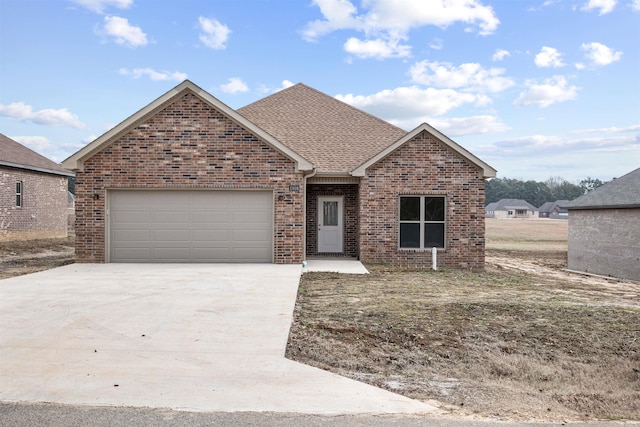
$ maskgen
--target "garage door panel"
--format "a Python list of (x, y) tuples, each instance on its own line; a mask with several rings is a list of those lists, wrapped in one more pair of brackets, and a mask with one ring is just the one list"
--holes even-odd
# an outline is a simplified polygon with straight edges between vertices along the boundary
[(253, 211), (245, 211), (237, 212), (232, 219), (234, 224), (257, 223), (265, 223), (265, 217), (268, 213), (263, 210), (257, 210)]
[(229, 247), (217, 248), (208, 247), (206, 248), (194, 248), (193, 253), (194, 258), (202, 260), (212, 260), (220, 262), (229, 262), (225, 261), (231, 258)]
[(154, 260), (158, 260), (162, 262), (172, 262), (177, 259), (181, 260), (185, 259), (189, 259), (191, 254), (191, 250), (189, 247), (179, 248), (171, 247), (173, 248), (153, 248), (152, 254)]
[(120, 211), (132, 210), (136, 210), (140, 204), (146, 205), (150, 205), (152, 202), (152, 195), (150, 192), (132, 191), (123, 191), (118, 193), (118, 197), (117, 204), (111, 203), (112, 208), (116, 208)]
[(154, 241), (156, 242), (156, 246), (169, 246), (174, 245), (178, 247), (184, 246), (189, 244), (190, 235), (189, 230), (155, 230), (153, 233)]
[(112, 214), (114, 220), (120, 223), (124, 223), (139, 224), (148, 223), (151, 219), (151, 213), (142, 211), (117, 211)]
[(133, 248), (119, 248), (115, 251), (114, 256), (123, 259), (130, 259), (130, 262), (149, 262), (147, 261), (152, 255), (150, 248), (131, 247)]
[(188, 224), (190, 221), (190, 213), (187, 211), (155, 211), (153, 220), (157, 223), (185, 224)]
[(110, 217), (109, 222), (110, 231), (109, 236), (110, 262), (271, 262), (273, 249), (273, 195), (271, 191), (254, 191), (142, 190), (114, 190), (109, 192)]
[(215, 210), (201, 210), (192, 212), (192, 222), (200, 224), (223, 223), (230, 223), (230, 212), (226, 210), (222, 211), (217, 209), (217, 206)]
[(152, 231), (148, 230), (125, 229), (116, 231), (114, 237), (119, 241), (124, 243), (131, 242), (144, 242), (148, 241), (151, 237)]
[(265, 230), (259, 229), (245, 229), (241, 230), (234, 230), (232, 234), (232, 240), (238, 242), (265, 242), (269, 240), (269, 235)]
[(231, 255), (233, 259), (243, 262), (251, 262), (256, 259), (263, 257), (267, 255), (266, 251), (264, 249), (256, 248), (234, 248)]
[(231, 232), (227, 229), (221, 229), (219, 230), (199, 230), (199, 232), (194, 234), (193, 241), (196, 243), (204, 242), (205, 243), (213, 243), (218, 242), (223, 243), (228, 245), (231, 238)]

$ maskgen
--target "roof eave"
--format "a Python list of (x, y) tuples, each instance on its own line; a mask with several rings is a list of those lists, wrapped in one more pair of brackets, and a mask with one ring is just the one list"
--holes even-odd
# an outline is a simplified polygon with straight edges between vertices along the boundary
[(613, 204), (609, 205), (593, 205), (573, 206), (569, 206), (561, 207), (562, 209), (571, 210), (588, 210), (611, 209), (635, 209), (640, 208), (640, 204), (620, 204), (616, 205)]
[(351, 175), (361, 177), (366, 176), (366, 169), (375, 164), (389, 155), (419, 134), (424, 131), (428, 132), (450, 148), (458, 153), (482, 170), (482, 176), (484, 179), (496, 177), (497, 170), (481, 160), (463, 147), (456, 143), (445, 135), (426, 123), (423, 123), (392, 144), (359, 166), (351, 172)]
[(107, 146), (113, 141), (133, 128), (150, 115), (166, 106), (176, 97), (188, 90), (215, 107), (241, 127), (245, 128), (266, 142), (282, 154), (294, 161), (298, 171), (313, 171), (313, 164), (286, 146), (243, 116), (189, 80), (185, 80), (181, 83), (126, 119), (122, 122), (62, 162), (62, 167), (74, 171), (82, 171), (86, 160)]
[(0, 166), (4, 166), (13, 168), (26, 170), (44, 173), (49, 174), (71, 177), (76, 176), (72, 172), (55, 170), (51, 169), (28, 165), (9, 162), (4, 161), (0, 161)]

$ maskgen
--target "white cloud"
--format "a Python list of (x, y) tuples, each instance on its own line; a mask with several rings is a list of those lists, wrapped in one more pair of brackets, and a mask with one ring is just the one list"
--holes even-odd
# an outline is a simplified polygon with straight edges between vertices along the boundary
[(231, 31), (228, 27), (217, 20), (213, 18), (206, 18), (201, 16), (198, 18), (199, 28), (201, 32), (199, 36), (200, 41), (206, 46), (213, 49), (220, 50), (226, 48), (226, 44), (229, 38)]
[(175, 81), (180, 82), (187, 79), (187, 74), (182, 72), (174, 71), (176, 72), (161, 71), (163, 72), (156, 71), (150, 68), (136, 68), (130, 70), (126, 68), (119, 69), (119, 74), (132, 77), (138, 79), (144, 76), (148, 76), (152, 81)]
[(365, 96), (361, 95), (343, 94), (336, 95), (336, 98), (351, 105), (364, 110), (376, 116), (381, 117), (388, 121), (399, 120), (406, 120), (411, 118), (442, 115), (453, 109), (466, 104), (485, 105), (490, 101), (486, 96), (460, 92), (450, 89), (421, 88), (416, 86), (410, 86), (381, 91), (374, 94)]
[(492, 57), (492, 59), (494, 62), (503, 60), (505, 58), (511, 55), (509, 51), (502, 49), (497, 49), (494, 53)]
[(274, 88), (268, 85), (264, 84), (260, 84), (257, 90), (261, 93), (268, 94), (275, 93), (288, 88), (295, 85), (294, 83), (288, 80), (283, 80), (280, 87)]
[(12, 119), (22, 121), (30, 121), (37, 124), (52, 126), (67, 126), (79, 129), (84, 128), (85, 124), (80, 121), (77, 115), (70, 113), (66, 108), (58, 109), (45, 109), (37, 111), (33, 111), (33, 107), (22, 102), (16, 102), (6, 105), (0, 105), (0, 115)]
[(537, 66), (542, 68), (547, 67), (552, 67), (556, 68), (561, 67), (565, 65), (562, 61), (562, 54), (556, 49), (548, 46), (544, 46), (541, 51), (535, 57), (534, 61)]
[(633, 0), (631, 4), (631, 8), (634, 10), (636, 10), (640, 11), (640, 0)]
[(54, 147), (53, 146), (46, 137), (38, 136), (13, 136), (10, 138), (29, 148), (41, 154), (51, 151)]
[(519, 97), (514, 103), (515, 106), (533, 106), (546, 107), (553, 104), (575, 99), (577, 97), (578, 87), (569, 85), (566, 78), (562, 76), (555, 76), (545, 80), (543, 83), (539, 84), (532, 80), (529, 80), (525, 83), (526, 91), (522, 92)]
[(69, 142), (60, 144), (60, 148), (67, 153), (67, 156), (79, 150), (96, 139), (98, 136), (92, 134), (84, 138), (82, 138), (81, 142)]
[(495, 148), (504, 154), (522, 156), (529, 156), (530, 154), (543, 153), (547, 155), (554, 153), (574, 154), (578, 152), (612, 152), (625, 151), (632, 152), (638, 148), (638, 140), (633, 136), (576, 137), (560, 136), (538, 135), (532, 135), (513, 139), (501, 141), (494, 143)]
[(603, 15), (612, 12), (615, 7), (617, 3), (617, 0), (589, 0), (587, 4), (584, 5), (582, 9), (588, 11), (596, 9), (600, 10), (599, 11), (599, 15)]
[(440, 50), (442, 49), (444, 44), (442, 39), (438, 38), (437, 38), (433, 40), (429, 45), (430, 48), (436, 50)]
[(400, 39), (390, 40), (377, 39), (365, 40), (363, 41), (354, 37), (350, 37), (344, 45), (344, 50), (349, 53), (361, 58), (370, 58), (381, 59), (393, 57), (406, 57), (410, 55), (412, 47), (400, 44)]
[(133, 0), (72, 0), (73, 2), (86, 8), (94, 12), (98, 13), (102, 13), (106, 7), (115, 7), (119, 9), (127, 9), (131, 7), (133, 3)]
[(600, 66), (608, 65), (619, 60), (622, 56), (623, 52), (619, 51), (614, 51), (610, 48), (603, 44), (598, 42), (591, 42), (582, 44), (581, 49), (586, 52), (585, 55), (592, 63), (593, 65)]
[(427, 116), (414, 118), (403, 120), (392, 120), (391, 123), (406, 130), (412, 130), (420, 124), (425, 122), (450, 137), (494, 133), (506, 131), (510, 129), (495, 116), (489, 115), (477, 115), (479, 116), (448, 118), (450, 117), (431, 117)]
[(361, 29), (362, 23), (354, 16), (357, 12), (356, 7), (348, 0), (313, 0), (312, 3), (319, 7), (322, 14), (326, 20), (318, 20), (308, 23), (306, 28), (302, 33), (304, 38), (309, 41), (314, 41), (319, 37), (336, 30), (345, 29)]
[(233, 94), (241, 92), (248, 92), (249, 88), (246, 83), (239, 78), (233, 77), (234, 78), (229, 78), (229, 82), (220, 86), (220, 88), (223, 92)]
[[(491, 7), (482, 4), (480, 0), (443, 0), (427, 2), (423, 0), (404, 0), (400, 7), (397, 0), (366, 0), (361, 2), (361, 14), (350, 0), (313, 0), (313, 4), (319, 8), (323, 18), (309, 23), (302, 32), (303, 39), (314, 41), (320, 37), (337, 30), (353, 30), (363, 32), (366, 36), (367, 41), (376, 41), (379, 46), (372, 46), (355, 38), (345, 44), (345, 49), (348, 47), (359, 52), (381, 51), (380, 41), (386, 41), (386, 48), (393, 45), (392, 41), (407, 40), (410, 29), (431, 25), (443, 28), (458, 22), (479, 28), (479, 33), (485, 35), (493, 33), (500, 23)], [(392, 48), (393, 56), (404, 56), (410, 46), (402, 46), (402, 54)], [(368, 54), (361, 57), (383, 57), (379, 54), (374, 55)]]
[(125, 18), (114, 16), (104, 16), (104, 25), (102, 28), (102, 32), (106, 35), (114, 38), (115, 42), (120, 45), (133, 48), (148, 45), (147, 35), (139, 27), (131, 25), (127, 19)]
[(426, 60), (416, 63), (411, 67), (409, 72), (413, 82), (425, 85), (433, 85), (438, 87), (470, 90), (484, 92), (501, 92), (516, 84), (512, 79), (503, 76), (505, 70), (500, 68), (492, 68), (486, 69), (477, 63), (464, 63), (457, 67), (449, 63), (443, 62), (431, 62)]
[(572, 134), (608, 134), (617, 133), (640, 132), (640, 124), (638, 125), (634, 125), (622, 128), (614, 127), (604, 128), (586, 129), (576, 130), (569, 132)]

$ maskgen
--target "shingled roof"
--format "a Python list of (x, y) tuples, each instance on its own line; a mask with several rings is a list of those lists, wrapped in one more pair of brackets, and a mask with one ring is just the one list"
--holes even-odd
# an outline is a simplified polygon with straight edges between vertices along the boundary
[(236, 111), (314, 164), (320, 174), (342, 174), (350, 172), (407, 134), (404, 130), (378, 118), (305, 85), (300, 83), (241, 108)]
[(0, 133), (0, 165), (4, 166), (41, 172), (58, 175), (73, 176), (73, 174), (63, 168), (58, 164)]
[(639, 168), (621, 177), (617, 178), (574, 200), (562, 206), (568, 209), (596, 209), (619, 208), (640, 208), (640, 168)]
[(515, 210), (520, 209), (524, 210), (539, 211), (536, 207), (524, 200), (518, 199), (502, 199), (497, 202), (492, 203), (487, 205), (486, 209), (495, 211), (498, 210)]

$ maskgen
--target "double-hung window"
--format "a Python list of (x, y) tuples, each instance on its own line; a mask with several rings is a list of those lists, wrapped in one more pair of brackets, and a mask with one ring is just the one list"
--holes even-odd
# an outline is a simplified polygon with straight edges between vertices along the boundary
[(410, 248), (427, 249), (435, 247), (440, 249), (445, 247), (445, 196), (400, 196), (399, 232), (399, 248)]
[(23, 182), (21, 181), (16, 181), (16, 207), (22, 207), (23, 205)]

